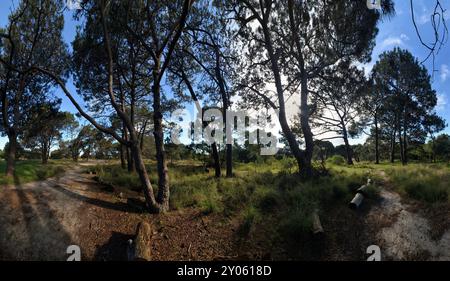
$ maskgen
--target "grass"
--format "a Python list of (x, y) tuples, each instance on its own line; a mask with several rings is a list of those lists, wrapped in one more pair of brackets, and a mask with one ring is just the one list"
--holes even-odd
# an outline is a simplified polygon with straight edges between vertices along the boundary
[[(292, 160), (279, 160), (268, 163), (235, 164), (235, 177), (215, 179), (213, 170), (207, 173), (203, 171), (201, 164), (191, 161), (176, 162), (169, 167), (171, 194), (170, 206), (172, 210), (182, 209), (188, 207), (199, 208), (203, 214), (219, 213), (228, 218), (239, 217), (242, 222), (238, 232), (244, 235), (250, 233), (253, 227), (269, 216), (277, 218), (281, 231), (293, 236), (310, 228), (311, 224), (310, 218), (313, 210), (317, 209), (321, 210), (331, 204), (347, 204), (351, 199), (356, 189), (366, 182), (370, 173), (370, 169), (332, 168), (329, 175), (309, 181), (301, 180), (295, 172), (295, 168), (288, 169), (294, 164)], [(135, 174), (130, 174), (116, 165), (106, 165), (93, 168), (100, 182), (112, 185), (118, 185), (136, 188), (140, 185)], [(147, 168), (150, 172), (152, 184), (156, 185), (157, 181), (155, 163), (148, 163)]]
[[(350, 166), (343, 161), (334, 159), (327, 162), (328, 174), (308, 181), (300, 179), (296, 173), (295, 161), (288, 158), (244, 164), (236, 163), (234, 167), (235, 176), (231, 178), (215, 178), (213, 169), (205, 173), (202, 163), (188, 160), (177, 161), (169, 165), (169, 170), (171, 193), (170, 206), (173, 211), (191, 207), (199, 209), (204, 215), (216, 214), (226, 219), (235, 220), (239, 223), (238, 234), (245, 240), (251, 235), (257, 235), (269, 229), (272, 241), (280, 239), (288, 243), (297, 241), (311, 230), (311, 213), (317, 209), (321, 217), (333, 217), (333, 211), (338, 207), (346, 206), (360, 186), (366, 183), (369, 177), (373, 183), (365, 192), (369, 200), (379, 197), (380, 187), (385, 180), (403, 196), (428, 203), (450, 203), (450, 166), (446, 164), (411, 164), (407, 166), (387, 163), (376, 165), (369, 163), (360, 163)], [(131, 174), (124, 170), (117, 164), (105, 164), (87, 168), (87, 171), (95, 172), (98, 181), (108, 185), (126, 187), (139, 192), (141, 185), (136, 174)], [(60, 173), (66, 163), (60, 162), (52, 162), (44, 167), (37, 161), (18, 161), (17, 166), (17, 174), (21, 182), (40, 180)], [(156, 163), (150, 160), (146, 166), (156, 193), (157, 191)], [(4, 162), (0, 162), (0, 184), (5, 182), (3, 175), (5, 167)]]
[[(437, 203), (446, 203), (450, 204), (450, 164), (442, 163), (411, 163), (405, 166), (397, 162), (393, 164), (386, 162), (378, 165), (367, 163), (361, 163), (353, 166), (341, 165), (331, 165), (331, 168), (336, 171), (342, 171), (358, 173), (365, 173), (376, 180), (381, 180), (380, 172), (384, 172), (392, 187), (403, 196), (426, 203), (432, 204)], [(377, 191), (368, 191), (377, 193)]]
[[(368, 204), (379, 196), (380, 188), (386, 181), (403, 196), (435, 206), (450, 203), (450, 166), (446, 164), (411, 164), (404, 166), (397, 164), (383, 163), (379, 165), (368, 163), (356, 163), (350, 166), (340, 159), (336, 158), (326, 162), (328, 171), (325, 176), (317, 177), (307, 181), (300, 179), (296, 173), (296, 163), (292, 159), (284, 158), (280, 160), (263, 161), (255, 163), (234, 163), (234, 178), (215, 178), (213, 169), (205, 173), (202, 163), (191, 160), (177, 161), (169, 165), (170, 190), (171, 194), (170, 203), (171, 210), (181, 210), (185, 208), (196, 208), (204, 215), (214, 214), (237, 227), (237, 233), (241, 241), (264, 241), (271, 245), (280, 242), (285, 250), (302, 248), (301, 241), (309, 241), (312, 223), (311, 216), (317, 209), (322, 221), (336, 220), (340, 215), (345, 217), (353, 212), (346, 207), (353, 197), (357, 189), (367, 182), (368, 177), (374, 183), (364, 190), (368, 198), (364, 204)], [(137, 191), (141, 190), (141, 184), (136, 174), (131, 174), (116, 164), (109, 163), (87, 168), (86, 172), (94, 172), (99, 182), (109, 185), (127, 188)], [(67, 164), (62, 161), (53, 161), (44, 167), (37, 161), (18, 161), (17, 166), (17, 174), (20, 181), (25, 182), (39, 180), (59, 174)], [(148, 160), (147, 169), (156, 194), (157, 184), (156, 162)], [(0, 161), (0, 185), (5, 183), (4, 175), (5, 163)]]
[(439, 203), (446, 202), (450, 203), (450, 169), (448, 166), (436, 164), (422, 165), (415, 164), (402, 167), (390, 167), (385, 169), (385, 171), (388, 175), (393, 185), (397, 190), (401, 194), (426, 203)]
[(8, 179), (5, 177), (6, 163), (3, 159), (0, 163), (0, 185), (10, 184), (14, 184), (18, 182), (22, 184), (35, 181), (40, 181), (50, 177), (54, 177), (63, 173), (67, 164), (65, 161), (51, 161), (46, 165), (42, 165), (39, 160), (32, 160), (20, 161), (20, 160), (16, 162), (16, 169), (15, 173), (16, 175), (15, 179)]

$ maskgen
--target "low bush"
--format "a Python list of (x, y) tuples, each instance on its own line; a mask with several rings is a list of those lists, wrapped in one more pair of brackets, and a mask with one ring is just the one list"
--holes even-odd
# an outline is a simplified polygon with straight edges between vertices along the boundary
[(345, 165), (346, 163), (346, 161), (344, 157), (340, 155), (333, 155), (332, 157), (328, 158), (326, 162), (329, 164), (340, 166)]

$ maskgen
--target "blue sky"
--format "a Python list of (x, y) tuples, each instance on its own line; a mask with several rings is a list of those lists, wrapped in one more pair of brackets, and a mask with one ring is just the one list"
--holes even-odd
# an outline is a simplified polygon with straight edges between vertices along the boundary
[[(396, 14), (393, 18), (387, 19), (379, 25), (380, 31), (376, 40), (376, 46), (373, 52), (372, 58), (372, 62), (364, 66), (368, 72), (379, 57), (381, 53), (397, 46), (408, 50), (421, 61), (428, 55), (427, 51), (420, 43), (412, 24), (409, 1), (403, 0), (395, 0)], [(440, 53), (435, 60), (435, 69), (438, 71), (434, 73), (433, 86), (437, 93), (438, 97), (438, 105), (436, 109), (439, 115), (445, 118), (446, 122), (450, 124), (450, 40), (442, 49)], [(430, 20), (434, 1), (424, 0), (414, 0), (416, 20), (423, 36), (425, 41), (430, 40), (431, 30)], [(65, 27), (63, 33), (64, 40), (70, 45), (75, 35), (77, 22), (74, 21), (70, 11), (65, 11)], [(18, 0), (0, 0), (0, 26), (5, 27), (7, 23), (7, 18), (10, 12), (12, 5), (17, 4)], [(62, 110), (76, 112), (73, 106), (58, 88), (55, 93), (63, 99)], [(69, 90), (75, 93), (75, 87), (70, 79), (67, 85)], [(445, 9), (450, 9), (450, 0), (443, 0), (442, 3)], [(432, 68), (432, 61), (430, 60), (424, 63), (431, 74)], [(7, 140), (6, 138), (0, 138), (0, 148), (2, 148)], [(450, 10), (446, 15), (447, 25), (450, 26)], [(450, 129), (448, 126), (444, 132), (450, 134)]]

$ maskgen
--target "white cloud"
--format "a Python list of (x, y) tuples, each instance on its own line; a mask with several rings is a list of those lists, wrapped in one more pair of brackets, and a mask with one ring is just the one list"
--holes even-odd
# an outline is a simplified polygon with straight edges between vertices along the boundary
[(437, 94), (437, 102), (436, 109), (439, 110), (444, 110), (447, 104), (447, 98), (445, 94), (441, 93)]
[(410, 40), (410, 39), (406, 34), (402, 33), (400, 36), (400, 39), (406, 41)]
[(450, 70), (448, 66), (449, 65), (443, 64), (441, 66), (440, 75), (441, 81), (444, 82), (449, 78), (450, 74)]
[(391, 46), (400, 46), (404, 45), (404, 43), (401, 37), (395, 37), (391, 36), (387, 38), (381, 43), (381, 48), (384, 49)]
[(418, 20), (417, 19), (418, 24), (423, 25), (429, 22), (430, 22), (431, 18), (430, 20), (431, 15), (426, 12), (420, 16)]

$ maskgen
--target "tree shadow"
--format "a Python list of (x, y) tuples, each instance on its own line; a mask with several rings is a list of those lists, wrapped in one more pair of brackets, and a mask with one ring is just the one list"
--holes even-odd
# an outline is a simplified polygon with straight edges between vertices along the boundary
[[(25, 260), (66, 260), (67, 255), (66, 252), (68, 246), (73, 244), (72, 238), (55, 215), (55, 211), (48, 205), (49, 198), (43, 198), (42, 191), (33, 189), (24, 190), (19, 178), (16, 174), (14, 180), (15, 191), (23, 217), (23, 221), (27, 237), (23, 237), (26, 241), (27, 245), (16, 245), (17, 249), (22, 249), (11, 256), (16, 259)], [(16, 240), (11, 242), (20, 243), (25, 241)]]
[(124, 261), (128, 260), (128, 246), (129, 248), (128, 240), (135, 237), (132, 235), (123, 234), (118, 232), (112, 232), (110, 239), (104, 244), (97, 248), (94, 255), (94, 261)]
[(122, 212), (135, 213), (139, 214), (143, 212), (142, 211), (132, 207), (125, 203), (119, 202), (115, 202), (115, 203), (95, 198), (91, 198), (72, 191), (63, 187), (64, 186), (58, 185), (54, 185), (56, 186), (52, 186), (53, 189), (66, 195), (74, 199), (96, 206), (103, 208)]

